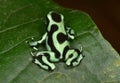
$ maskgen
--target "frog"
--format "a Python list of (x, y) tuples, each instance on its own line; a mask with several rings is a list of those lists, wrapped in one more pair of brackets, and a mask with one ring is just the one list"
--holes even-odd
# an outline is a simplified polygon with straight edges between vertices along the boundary
[[(67, 66), (71, 66), (74, 67), (80, 64), (80, 63), (84, 57), (83, 53), (82, 46), (78, 49), (79, 48), (72, 48), (70, 45), (70, 40), (74, 40), (75, 38), (75, 33), (74, 31), (70, 26), (66, 27), (64, 21), (64, 16), (61, 14), (54, 11), (51, 11), (47, 14), (46, 19), (46, 31), (45, 33), (40, 40), (36, 41), (35, 41), (33, 37), (32, 39), (33, 41), (28, 44), (33, 48), (33, 49), (37, 51), (37, 52), (35, 55), (34, 52), (31, 52), (31, 54), (33, 58), (33, 62), (45, 70), (55, 70), (56, 66), (55, 65), (56, 62), (60, 62), (60, 61), (64, 62)], [(40, 44), (42, 44), (44, 41), (45, 43), (46, 50), (44, 51), (39, 51), (37, 46)]]

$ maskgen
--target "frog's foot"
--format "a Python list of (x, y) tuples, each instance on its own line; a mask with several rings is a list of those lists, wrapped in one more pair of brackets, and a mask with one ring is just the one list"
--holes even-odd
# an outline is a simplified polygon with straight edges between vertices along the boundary
[(74, 36), (75, 34), (74, 30), (69, 27), (66, 27), (67, 30), (66, 30), (68, 34), (68, 36), (70, 39), (74, 39), (76, 37)]
[(27, 45), (28, 44), (31, 48), (32, 46), (33, 52), (38, 51), (37, 45), (38, 47), (38, 42), (33, 40), (35, 39), (32, 37), (30, 41), (26, 41)]
[(84, 56), (82, 54), (82, 50), (76, 49), (71, 49), (67, 52), (72, 52), (68, 55), (66, 55), (66, 65), (69, 66), (75, 66), (79, 65)]
[(29, 43), (30, 46), (33, 47), (37, 46), (38, 45), (38, 41), (35, 41), (33, 37), (32, 37), (30, 42)]
[(42, 68), (46, 70), (54, 70), (55, 68), (55, 66), (53, 62), (57, 62), (59, 60), (55, 57), (55, 53), (54, 52), (46, 51), (41, 51), (43, 52), (39, 52), (35, 55), (36, 56), (32, 55), (34, 60), (33, 62)]

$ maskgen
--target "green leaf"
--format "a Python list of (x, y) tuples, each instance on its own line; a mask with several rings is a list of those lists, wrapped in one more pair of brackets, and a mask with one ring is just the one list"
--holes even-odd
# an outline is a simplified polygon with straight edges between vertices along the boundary
[[(66, 9), (62, 7), (59, 6), (51, 0), (0, 0), (0, 83), (102, 83), (119, 83), (120, 81), (120, 57), (118, 53), (112, 47), (102, 36), (94, 22), (91, 19), (86, 13), (74, 10)], [(45, 33), (45, 29), (46, 25), (45, 24), (46, 20), (45, 15), (50, 11), (55, 11), (63, 14), (65, 18), (65, 22), (66, 26), (71, 26), (75, 31), (76, 35), (75, 40), (71, 43), (73, 47), (80, 48), (81, 44), (83, 47), (83, 52), (85, 56), (85, 57), (79, 66), (72, 68), (67, 68), (65, 64), (65, 63), (62, 62), (56, 63), (56, 67), (55, 71), (52, 72), (46, 71), (40, 68), (33, 63), (32, 62), (32, 58), (30, 54), (30, 48), (26, 42), (26, 41), (30, 40), (31, 37), (35, 37), (37, 41)], [(43, 50), (45, 46), (41, 45), (40, 49)]]

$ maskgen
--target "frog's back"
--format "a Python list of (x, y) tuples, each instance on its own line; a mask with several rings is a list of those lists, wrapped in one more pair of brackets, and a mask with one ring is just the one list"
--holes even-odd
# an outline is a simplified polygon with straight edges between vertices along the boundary
[(56, 56), (62, 56), (62, 54), (64, 50), (65, 47), (68, 46), (69, 46), (69, 42), (67, 41), (68, 39), (67, 33), (66, 33), (64, 25), (64, 19), (62, 15), (52, 12), (50, 12), (47, 16), (47, 29), (48, 37), (46, 39), (46, 46), (48, 50), (53, 51), (58, 55)]

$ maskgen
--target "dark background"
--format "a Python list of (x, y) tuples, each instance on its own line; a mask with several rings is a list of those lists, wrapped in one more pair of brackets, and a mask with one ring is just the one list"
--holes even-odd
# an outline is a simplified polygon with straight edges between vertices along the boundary
[(64, 7), (71, 8), (71, 9), (75, 9), (83, 11), (89, 14), (100, 30), (105, 39), (109, 41), (114, 48), (120, 53), (120, 0), (53, 0)]

